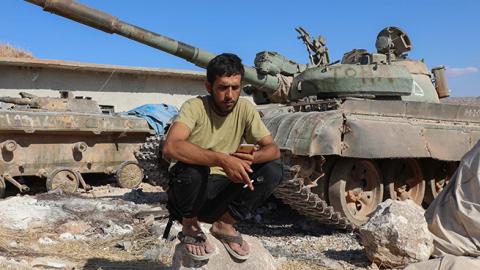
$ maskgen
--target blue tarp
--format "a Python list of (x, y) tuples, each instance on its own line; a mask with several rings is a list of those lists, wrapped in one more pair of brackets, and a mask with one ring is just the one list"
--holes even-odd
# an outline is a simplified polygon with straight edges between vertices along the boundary
[(172, 120), (178, 113), (178, 110), (174, 106), (161, 103), (162, 104), (146, 104), (139, 107), (133, 109), (127, 112), (128, 115), (135, 115), (145, 119), (151, 127), (155, 130), (156, 134), (161, 135), (165, 135), (165, 128)]

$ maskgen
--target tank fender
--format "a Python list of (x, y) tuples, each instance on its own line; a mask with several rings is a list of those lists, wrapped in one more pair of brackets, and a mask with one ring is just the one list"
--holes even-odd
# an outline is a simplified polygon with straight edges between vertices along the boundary
[(421, 158), (432, 158), (441, 160), (458, 161), (480, 138), (480, 126), (464, 125), (450, 122), (435, 122), (418, 119), (406, 118), (375, 118), (370, 116), (346, 114), (346, 125), (351, 132), (346, 133), (344, 137), (344, 142), (345, 146), (342, 152), (342, 156), (365, 158), (406, 158), (410, 157)]
[(332, 111), (316, 112), (306, 112), (284, 113), (276, 115), (270, 114), (263, 118), (266, 125), (280, 149), (290, 151), (296, 155), (310, 156), (321, 155), (337, 155), (341, 154), (342, 144), (342, 137), (343, 123), (344, 119), (341, 111), (337, 110)]
[(308, 156), (325, 155), (335, 155), (359, 158), (432, 158), (441, 160), (458, 161), (480, 138), (480, 122), (476, 114), (472, 113), (473, 108), (441, 104), (397, 101), (387, 101), (347, 100), (339, 109), (329, 111), (268, 113), (262, 118), (281, 150), (287, 150), (296, 155)]
[(405, 158), (409, 157), (422, 158), (432, 158), (441, 160), (458, 161), (480, 138), (480, 121), (474, 112), (476, 108), (465, 106), (417, 102), (379, 101), (370, 101), (364, 100), (360, 101), (348, 100), (340, 107), (344, 114), (346, 132), (343, 137), (344, 147), (341, 154), (343, 156), (363, 158)]

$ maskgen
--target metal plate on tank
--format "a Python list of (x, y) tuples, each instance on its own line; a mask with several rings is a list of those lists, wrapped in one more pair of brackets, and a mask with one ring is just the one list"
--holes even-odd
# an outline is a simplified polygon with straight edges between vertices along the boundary
[(302, 112), (288, 113), (274, 116), (264, 120), (273, 137), (281, 149), (292, 151), (294, 154), (312, 156), (322, 154), (340, 154), (342, 145), (341, 140), (341, 131), (343, 119), (342, 113), (336, 109), (332, 111), (318, 112)]
[(344, 142), (346, 146), (341, 153), (341, 156), (371, 158), (383, 158), (430, 157), (441, 160), (460, 160), (463, 155), (480, 139), (480, 125), (448, 121), (430, 120), (404, 116), (400, 117), (346, 113), (345, 115), (348, 132), (344, 135)]
[(0, 110), (0, 131), (22, 130), (29, 133), (37, 131), (64, 131), (68, 132), (77, 131), (91, 131), (95, 133), (106, 132), (125, 132), (126, 128), (130, 132), (134, 132), (151, 133), (148, 123), (143, 119), (135, 117), (128, 117), (114, 116), (98, 114), (71, 114), (55, 112), (28, 112)]

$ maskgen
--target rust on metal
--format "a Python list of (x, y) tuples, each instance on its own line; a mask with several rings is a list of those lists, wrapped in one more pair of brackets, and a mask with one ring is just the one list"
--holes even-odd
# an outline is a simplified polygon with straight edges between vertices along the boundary
[[(108, 168), (118, 168), (126, 162), (132, 162), (136, 160), (134, 153), (145, 140), (153, 131), (144, 119), (132, 116), (116, 114), (103, 114), (95, 101), (83, 98), (64, 98), (38, 97), (24, 92), (21, 98), (0, 98), (3, 102), (0, 107), (0, 170), (3, 179), (10, 182), (22, 191), (27, 191), (28, 187), (18, 182), (15, 178), (21, 176), (37, 176), (47, 179), (47, 189), (61, 188), (66, 192), (74, 192), (80, 183), (84, 188), (88, 188), (81, 175), (87, 173), (102, 173)], [(54, 108), (51, 104), (61, 104)]]
[[(280, 147), (297, 155), (315, 156), (320, 155), (339, 155), (347, 157), (364, 158), (382, 158), (425, 157), (443, 160), (459, 160), (480, 138), (480, 107), (455, 105), (400, 101), (358, 100), (346, 100), (338, 109), (319, 112), (302, 112), (265, 115), (264, 120)], [(405, 139), (401, 140), (394, 139), (400, 134)], [(455, 149), (449, 146), (455, 144)]]

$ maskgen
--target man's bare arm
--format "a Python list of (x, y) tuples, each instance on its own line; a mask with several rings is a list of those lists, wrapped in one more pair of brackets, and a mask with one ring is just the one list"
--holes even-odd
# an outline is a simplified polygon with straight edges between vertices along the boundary
[(191, 143), (187, 140), (190, 135), (190, 129), (184, 124), (179, 122), (175, 122), (170, 128), (162, 151), (165, 156), (185, 163), (211, 167), (216, 166), (222, 167), (231, 181), (238, 183), (246, 183), (252, 191), (253, 189), (248, 173), (253, 172), (248, 161), (223, 153), (207, 150)]
[(280, 158), (280, 151), (277, 145), (274, 141), (271, 135), (268, 135), (261, 139), (258, 143), (260, 147), (259, 151), (255, 151), (253, 157), (254, 155), (253, 163), (263, 163), (274, 160)]

